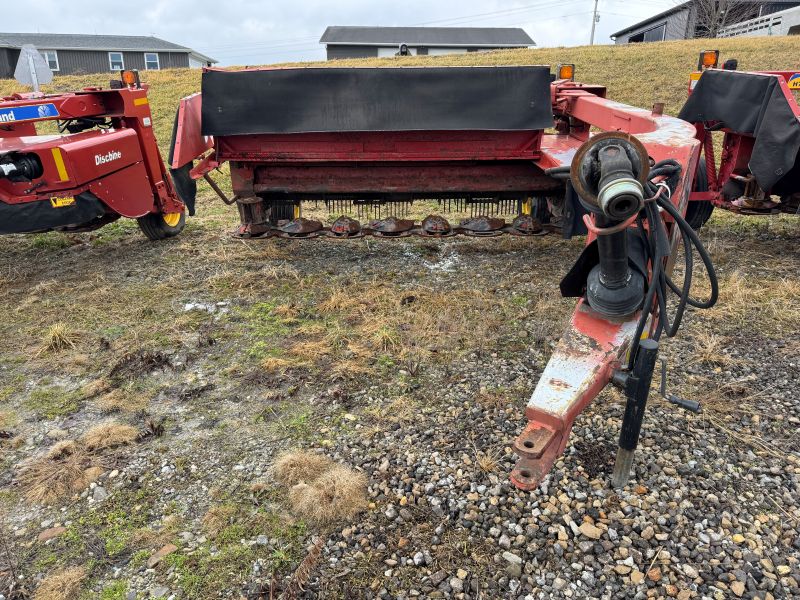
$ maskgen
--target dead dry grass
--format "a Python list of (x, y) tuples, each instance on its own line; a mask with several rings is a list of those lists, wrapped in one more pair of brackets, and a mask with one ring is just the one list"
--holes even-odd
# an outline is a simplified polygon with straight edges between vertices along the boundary
[(211, 507), (202, 518), (202, 525), (204, 530), (212, 537), (216, 537), (224, 530), (235, 522), (238, 514), (238, 510), (235, 505), (224, 504)]
[(366, 492), (367, 480), (365, 476), (345, 466), (336, 463), (324, 455), (306, 451), (289, 451), (279, 456), (273, 466), (273, 475), (278, 482), (288, 488), (288, 503), (293, 514), (316, 525), (325, 525), (337, 521), (350, 519), (363, 510), (367, 506)]
[(311, 482), (333, 467), (336, 463), (326, 456), (313, 452), (295, 450), (282, 453), (276, 460), (272, 469), (273, 475), (277, 481), (287, 487), (291, 487), (301, 482)]
[[(608, 98), (648, 108), (656, 101), (665, 101), (667, 114), (676, 114), (685, 99), (688, 76), (695, 69), (698, 52), (707, 48), (709, 41), (699, 39), (635, 45), (609, 45), (508, 50), (445, 56), (419, 56), (290, 63), (297, 66), (406, 66), (559, 64), (566, 63), (576, 64), (576, 76), (581, 82), (608, 85)], [(152, 107), (155, 132), (165, 155), (168, 149), (175, 107), (179, 99), (200, 90), (200, 73), (196, 70), (165, 69), (143, 73), (142, 77), (151, 87), (149, 96)], [(738, 58), (740, 70), (762, 70), (795, 68), (791, 58), (800, 55), (800, 40), (795, 36), (784, 37), (771, 36), (765, 37), (721, 39), (714, 40), (714, 47), (720, 49), (723, 58)], [(109, 84), (106, 74), (56, 76), (52, 83), (42, 87), (45, 92), (74, 90), (88, 86)], [(0, 96), (25, 90), (13, 80), (0, 80)], [(245, 241), (237, 251), (255, 253), (274, 245)]]
[(93, 466), (91, 459), (83, 447), (71, 440), (66, 440), (55, 443), (44, 455), (23, 466), (19, 474), (19, 481), (27, 501), (38, 503), (49, 504), (67, 495), (82, 490), (87, 484), (86, 471)]
[(714, 333), (706, 328), (702, 328), (695, 332), (692, 336), (694, 347), (691, 359), (691, 363), (710, 365), (717, 367), (730, 367), (739, 361), (725, 352), (726, 340), (723, 336)]
[(71, 494), (79, 492), (98, 479), (106, 469), (107, 461), (103, 455), (103, 451), (137, 441), (138, 431), (132, 426), (111, 422), (94, 426), (78, 440), (63, 440), (56, 443), (44, 453), (22, 464), (19, 470), (18, 479), (24, 495), (27, 500), (34, 503), (51, 504)]
[[(724, 322), (727, 328), (732, 327), (755, 326), (767, 333), (777, 333), (800, 330), (800, 313), (797, 309), (797, 300), (800, 296), (800, 278), (780, 276), (771, 271), (764, 271), (757, 276), (736, 270), (720, 278), (720, 297), (715, 307), (703, 313), (707, 318)], [(707, 286), (702, 285), (700, 295), (707, 293)]]
[(87, 450), (92, 451), (107, 449), (129, 444), (135, 442), (139, 436), (138, 430), (134, 427), (130, 425), (109, 421), (95, 426), (90, 429), (81, 437), (81, 441)]
[[(430, 359), (445, 361), (467, 349), (483, 349), (492, 339), (492, 333), (502, 326), (511, 312), (504, 300), (489, 292), (472, 289), (459, 289), (442, 292), (424, 289), (398, 293), (397, 287), (382, 283), (374, 283), (359, 289), (357, 294), (343, 290), (337, 287), (317, 303), (318, 310), (334, 319), (326, 328), (326, 345), (317, 348), (318, 355), (310, 358), (334, 357), (336, 361), (348, 358), (347, 354), (354, 354), (361, 363), (375, 361), (380, 355), (389, 355), (395, 362), (414, 364)], [(314, 347), (301, 347), (308, 351)]]
[(366, 489), (367, 481), (365, 476), (341, 465), (336, 465), (309, 483), (300, 482), (289, 490), (289, 501), (292, 512), (299, 517), (318, 525), (325, 525), (338, 521), (351, 519), (367, 507)]
[(82, 586), (87, 576), (85, 569), (82, 567), (71, 567), (54, 573), (44, 579), (37, 588), (34, 595), (34, 600), (77, 600), (80, 595)]
[(475, 463), (483, 472), (490, 473), (494, 472), (498, 470), (501, 455), (496, 449), (489, 449), (485, 451), (480, 451), (476, 449), (475, 454)]
[(40, 346), (37, 352), (37, 356), (47, 353), (57, 352), (67, 349), (74, 349), (79, 336), (68, 324), (62, 322), (58, 322), (47, 327)]
[(107, 414), (116, 413), (133, 414), (146, 408), (148, 403), (146, 397), (140, 393), (132, 393), (120, 388), (116, 388), (99, 396), (95, 402), (98, 409)]

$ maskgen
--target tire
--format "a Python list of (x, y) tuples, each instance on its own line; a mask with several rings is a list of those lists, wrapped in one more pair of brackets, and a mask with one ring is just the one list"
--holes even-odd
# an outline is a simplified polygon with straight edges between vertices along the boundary
[(137, 219), (138, 224), (141, 230), (148, 239), (155, 241), (177, 236), (185, 227), (186, 218), (186, 214), (182, 212), (166, 214), (158, 213), (149, 213)]
[[(714, 208), (714, 204), (710, 201), (690, 201), (687, 207), (685, 219), (696, 232), (709, 220)], [(709, 190), (705, 157), (701, 157), (698, 164), (698, 170), (694, 182), (693, 191), (701, 192), (705, 192)]]

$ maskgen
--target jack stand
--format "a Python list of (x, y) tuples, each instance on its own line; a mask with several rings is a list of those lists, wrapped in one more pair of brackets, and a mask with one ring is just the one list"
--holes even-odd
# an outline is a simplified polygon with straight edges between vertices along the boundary
[(658, 353), (659, 343), (651, 339), (643, 339), (640, 344), (631, 373), (617, 371), (612, 378), (613, 383), (624, 390), (627, 400), (612, 479), (612, 485), (616, 488), (623, 488), (628, 482), (640, 433)]

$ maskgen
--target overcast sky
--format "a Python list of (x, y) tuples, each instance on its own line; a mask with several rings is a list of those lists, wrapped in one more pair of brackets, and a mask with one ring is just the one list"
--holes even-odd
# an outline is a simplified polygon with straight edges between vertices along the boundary
[[(267, 0), (150, 0), (146, 2), (114, 2), (89, 0), (34, 0), (29, 2), (4, 3), (1, 30), (11, 32), (84, 33), (136, 35), (152, 35), (193, 48), (220, 61), (220, 65), (259, 64), (325, 58), (324, 48), (317, 42), (327, 25), (336, 25), (522, 27), (541, 46), (567, 46), (588, 44), (594, 0), (523, 0), (519, 1), (481, 0)], [(611, 43), (610, 34), (626, 26), (677, 4), (677, 0), (599, 0), (599, 19), (595, 43)]]

